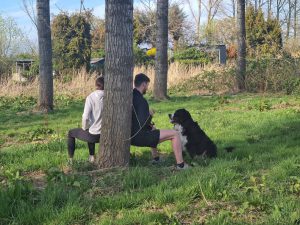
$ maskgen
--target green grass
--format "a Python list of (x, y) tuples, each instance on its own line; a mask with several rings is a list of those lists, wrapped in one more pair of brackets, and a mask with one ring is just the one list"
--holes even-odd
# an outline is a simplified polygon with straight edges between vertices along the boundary
[[(300, 224), (300, 96), (243, 94), (235, 96), (172, 96), (171, 100), (166, 102), (156, 102), (150, 99), (150, 107), (156, 110), (154, 121), (158, 128), (173, 128), (166, 115), (184, 107), (189, 110), (194, 118), (218, 146), (218, 157), (212, 160), (194, 159), (195, 166), (186, 171), (175, 172), (170, 167), (175, 163), (170, 143), (164, 143), (159, 146), (165, 161), (156, 167), (148, 163), (151, 157), (149, 149), (132, 147), (131, 167), (127, 170), (116, 170), (105, 173), (92, 174), (85, 172), (94, 168), (86, 162), (88, 155), (86, 143), (78, 141), (75, 157), (74, 171), (82, 171), (86, 174), (75, 173), (67, 174), (61, 171), (67, 166), (66, 134), (69, 129), (80, 126), (83, 104), (83, 100), (74, 100), (61, 96), (56, 99), (56, 110), (47, 116), (33, 112), (36, 99), (21, 97), (16, 99), (0, 98), (0, 224), (149, 224)], [(229, 146), (235, 146), (234, 152), (227, 153), (224, 149)], [(43, 179), (38, 178), (40, 174), (46, 174)]]

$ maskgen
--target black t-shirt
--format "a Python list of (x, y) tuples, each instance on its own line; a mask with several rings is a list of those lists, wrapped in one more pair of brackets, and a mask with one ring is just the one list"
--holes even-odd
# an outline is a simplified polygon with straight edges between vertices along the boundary
[(151, 130), (152, 129), (151, 122), (152, 117), (149, 112), (149, 106), (147, 101), (143, 96), (137, 89), (133, 89), (133, 105), (132, 118), (132, 122), (131, 133), (134, 134), (140, 130)]

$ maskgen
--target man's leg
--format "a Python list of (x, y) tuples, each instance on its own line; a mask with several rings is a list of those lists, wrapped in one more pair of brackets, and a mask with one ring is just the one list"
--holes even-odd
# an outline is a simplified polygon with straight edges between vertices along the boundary
[(95, 135), (91, 134), (86, 130), (84, 130), (80, 128), (76, 128), (69, 131), (68, 136), (68, 148), (69, 158), (72, 159), (74, 155), (75, 149), (75, 138), (88, 142), (89, 149), (90, 153), (90, 155), (93, 154), (94, 156), (95, 152), (95, 146), (90, 145), (90, 144), (95, 143), (99, 143), (100, 135)]
[(173, 151), (176, 159), (177, 164), (182, 164), (184, 161), (183, 162), (182, 149), (180, 137), (178, 132), (174, 130), (160, 130), (160, 138), (159, 143), (163, 142), (167, 140), (171, 140), (172, 144)]
[(75, 129), (71, 129), (73, 130), (69, 130), (68, 135), (68, 154), (70, 159), (73, 159), (74, 154), (75, 150), (75, 133), (76, 133)]
[(154, 158), (159, 157), (159, 153), (157, 148), (151, 148), (152, 157)]
[(89, 153), (90, 154), (89, 159), (90, 162), (94, 162), (95, 160), (95, 143), (88, 143)]

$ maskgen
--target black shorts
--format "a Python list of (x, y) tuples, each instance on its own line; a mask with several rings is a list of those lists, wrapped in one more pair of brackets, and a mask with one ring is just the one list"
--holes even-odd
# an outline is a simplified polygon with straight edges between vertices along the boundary
[(132, 145), (142, 147), (149, 147), (156, 148), (159, 142), (160, 132), (160, 130), (141, 130), (137, 135), (132, 138), (131, 143)]

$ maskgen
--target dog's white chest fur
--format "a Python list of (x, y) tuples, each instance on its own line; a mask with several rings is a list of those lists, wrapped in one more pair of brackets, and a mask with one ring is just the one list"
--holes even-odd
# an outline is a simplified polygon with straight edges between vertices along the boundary
[(182, 151), (186, 151), (187, 137), (188, 136), (184, 136), (183, 133), (183, 127), (181, 125), (177, 124), (175, 124), (174, 127), (175, 130), (179, 132), (181, 143), (182, 147)]

